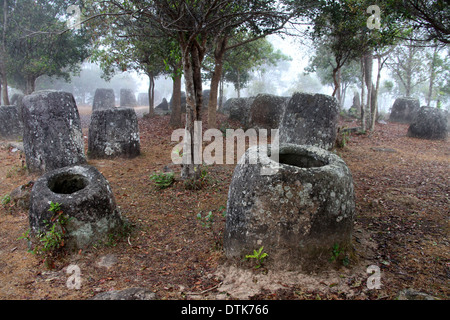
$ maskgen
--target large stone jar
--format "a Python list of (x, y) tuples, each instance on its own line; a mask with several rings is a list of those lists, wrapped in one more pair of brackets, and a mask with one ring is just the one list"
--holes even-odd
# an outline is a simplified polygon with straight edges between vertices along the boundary
[(66, 167), (51, 171), (40, 177), (35, 183), (31, 192), (29, 217), (31, 230), (35, 233), (46, 231), (48, 227), (48, 223), (52, 218), (53, 213), (48, 211), (51, 202), (60, 204), (63, 214), (70, 219), (67, 226), (68, 232), (67, 246), (74, 248), (85, 248), (107, 239), (108, 234), (112, 234), (124, 225), (119, 209), (116, 205), (115, 198), (108, 182), (96, 168), (88, 165), (78, 165)]
[[(242, 258), (263, 246), (265, 252), (269, 254), (268, 264), (281, 269), (309, 269), (318, 267), (331, 257), (333, 248), (337, 246), (342, 250), (350, 249), (355, 207), (352, 176), (344, 161), (336, 155), (319, 147), (289, 144), (282, 144), (279, 149), (279, 162), (272, 160), (256, 146), (249, 148), (239, 162), (235, 170), (229, 191), (224, 247), (226, 256), (232, 260)], [(276, 169), (269, 175), (264, 175), (268, 168)]]

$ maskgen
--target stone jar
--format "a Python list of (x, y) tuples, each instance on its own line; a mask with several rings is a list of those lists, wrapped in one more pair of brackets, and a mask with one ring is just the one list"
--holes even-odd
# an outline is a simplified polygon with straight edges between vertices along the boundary
[[(266, 152), (256, 146), (249, 148), (237, 164), (229, 190), (227, 209), (227, 216), (224, 240), (225, 255), (232, 260), (242, 258), (263, 246), (269, 257), (267, 261), (272, 267), (282, 269), (313, 269), (322, 265), (331, 257), (333, 246), (338, 245), (341, 250), (350, 250), (355, 208), (353, 180), (350, 171), (343, 160), (336, 155), (318, 147), (289, 144), (282, 144), (279, 149), (279, 162), (269, 158)], [(263, 175), (264, 168), (272, 168), (271, 175)], [(272, 158), (275, 151), (268, 151)]]
[(36, 233), (47, 230), (48, 224), (52, 217), (53, 213), (49, 212), (50, 202), (59, 203), (64, 215), (71, 218), (67, 226), (68, 232), (68, 241), (67, 246), (73, 248), (86, 248), (103, 240), (107, 240), (107, 235), (114, 232), (124, 225), (119, 209), (116, 205), (115, 198), (108, 181), (104, 177), (96, 168), (88, 165), (66, 167), (51, 171), (37, 179), (31, 191), (29, 217), (31, 232)]
[(88, 157), (91, 159), (105, 159), (119, 157), (133, 158), (140, 154), (140, 136), (137, 115), (133, 108), (123, 108), (119, 108), (100, 110), (94, 112), (91, 117), (91, 122), (89, 127), (88, 142)]
[(22, 111), (24, 130), (23, 141), (26, 158), (27, 167), (30, 172), (44, 173), (55, 169), (73, 165), (86, 163), (86, 158), (84, 152), (84, 142), (83, 138), (80, 118), (75, 100), (71, 93), (58, 91), (52, 91), (39, 91), (24, 97), (22, 103)]

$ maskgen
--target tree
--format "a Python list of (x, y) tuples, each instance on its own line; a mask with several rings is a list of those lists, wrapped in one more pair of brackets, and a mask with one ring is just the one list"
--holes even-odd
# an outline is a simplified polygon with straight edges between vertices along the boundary
[(414, 26), (415, 29), (419, 29), (426, 32), (425, 40), (427, 41), (436, 40), (443, 43), (450, 44), (450, 5), (448, 0), (394, 0), (392, 4), (397, 11)]
[(390, 70), (392, 76), (395, 80), (399, 89), (400, 93), (408, 97), (412, 96), (418, 86), (428, 79), (427, 68), (423, 62), (426, 61), (426, 53), (424, 48), (418, 45), (412, 40), (407, 40), (407, 41), (396, 47), (391, 54), (387, 65)]
[(14, 85), (29, 95), (34, 89), (36, 80), (40, 75), (58, 76), (68, 79), (71, 73), (79, 70), (80, 63), (88, 57), (90, 37), (84, 30), (67, 30), (66, 24), (63, 20), (67, 6), (67, 2), (61, 1), (54, 1), (50, 2), (39, 0), (34, 1), (30, 0), (15, 1), (9, 0), (7, 6), (9, 14), (8, 19), (4, 19), (3, 31), (7, 30), (6, 42), (8, 59), (8, 80)]
[(183, 151), (184, 162), (181, 176), (185, 179), (197, 179), (201, 176), (199, 166), (194, 150), (200, 150), (200, 141), (188, 138), (194, 137), (194, 127), (196, 122), (201, 120), (201, 111), (203, 102), (201, 69), (207, 50), (208, 41), (211, 36), (224, 34), (228, 30), (238, 27), (245, 27), (255, 32), (262, 33), (267, 29), (273, 29), (274, 25), (279, 23), (280, 19), (287, 15), (281, 11), (278, 3), (266, 0), (262, 1), (252, 0), (248, 1), (240, 0), (200, 0), (196, 1), (184, 0), (177, 0), (169, 1), (165, 0), (143, 1), (132, 0), (119, 3), (115, 1), (108, 1), (126, 12), (130, 12), (139, 18), (145, 17), (156, 27), (170, 37), (175, 36), (180, 48), (187, 100), (186, 128), (185, 147)]

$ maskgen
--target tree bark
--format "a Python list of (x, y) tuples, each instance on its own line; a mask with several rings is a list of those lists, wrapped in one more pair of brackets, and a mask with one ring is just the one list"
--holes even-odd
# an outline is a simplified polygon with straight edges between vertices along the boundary
[(432, 98), (434, 82), (436, 74), (435, 69), (436, 62), (438, 50), (438, 46), (435, 46), (434, 48), (430, 71), (430, 77), (429, 88), (427, 96), (427, 107), (430, 107), (431, 103), (431, 98)]
[(4, 0), (3, 3), (3, 24), (2, 45), (1, 52), (0, 71), (2, 87), (2, 93), (3, 101), (4, 105), (8, 105), (10, 104), (9, 100), (8, 91), (8, 84), (6, 72), (6, 36), (8, 20), (8, 15), (7, 13), (8, 5), (6, 0)]
[[(181, 75), (175, 74), (173, 78), (173, 86), (172, 105), (172, 109), (170, 121), (170, 126), (173, 128), (180, 128), (182, 124), (181, 117)], [(178, 69), (182, 66), (180, 66), (176, 68)]]
[(198, 131), (196, 135), (196, 125), (201, 121), (202, 99), (201, 63), (204, 57), (204, 52), (198, 43), (194, 40), (187, 42), (184, 37), (184, 33), (180, 35), (180, 45), (182, 53), (182, 61), (185, 80), (186, 96), (186, 128), (185, 145), (183, 149), (183, 162), (181, 174), (181, 178), (185, 180), (191, 179), (196, 180), (200, 179), (201, 172), (200, 167), (201, 159), (199, 158), (201, 149), (201, 131), (199, 138)]
[(363, 132), (367, 131), (366, 130), (365, 107), (364, 105), (365, 95), (365, 74), (364, 57), (361, 57), (361, 127)]
[(152, 116), (154, 115), (154, 93), (155, 84), (154, 77), (152, 73), (150, 73), (148, 74), (149, 80), (148, 96), (149, 100), (149, 115)]
[(214, 53), (215, 65), (211, 81), (210, 94), (208, 104), (208, 128), (217, 128), (217, 121), (216, 119), (217, 107), (218, 89), (222, 74), (223, 68), (223, 58), (226, 50), (227, 42), (227, 36), (219, 38), (216, 42), (216, 47)]

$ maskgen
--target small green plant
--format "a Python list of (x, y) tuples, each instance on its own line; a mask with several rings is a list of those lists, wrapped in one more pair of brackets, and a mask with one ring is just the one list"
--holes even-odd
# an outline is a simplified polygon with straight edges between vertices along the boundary
[(340, 131), (337, 139), (336, 146), (339, 148), (345, 148), (350, 138), (350, 134), (344, 127), (344, 130)]
[(268, 255), (267, 253), (263, 252), (264, 246), (263, 246), (258, 249), (260, 250), (253, 250), (253, 254), (245, 256), (246, 259), (255, 259), (256, 263), (257, 263), (254, 268), (257, 269), (261, 267), (263, 263), (263, 262)]
[(342, 248), (341, 249), (338, 243), (335, 243), (332, 248), (332, 254), (331, 252), (330, 262), (332, 262), (337, 261), (335, 262), (341, 261), (344, 266), (348, 266), (350, 262), (349, 263), (349, 258), (348, 256)]
[[(37, 231), (36, 238), (38, 242), (33, 249), (30, 248), (29, 252), (38, 255), (44, 255), (45, 259), (44, 260), (47, 266), (51, 266), (53, 259), (61, 248), (65, 247), (67, 235), (67, 225), (70, 220), (70, 218), (64, 214), (59, 203), (50, 202), (50, 207), (48, 211), (52, 212), (53, 214), (49, 221), (44, 220), (46, 231)], [(28, 230), (18, 239), (26, 239), (31, 246), (31, 241), (30, 230)]]
[(186, 189), (191, 190), (200, 190), (210, 182), (211, 178), (206, 168), (200, 170), (200, 177), (187, 179), (184, 181), (184, 185)]
[(2, 206), (5, 206), (9, 204), (11, 200), (11, 198), (9, 194), (5, 194), (7, 195), (3, 196), (1, 202)]
[(174, 182), (174, 173), (172, 172), (168, 172), (170, 173), (156, 173), (150, 176), (150, 179), (154, 181), (157, 188), (161, 189), (165, 189), (171, 186)]
[(210, 229), (212, 225), (214, 221), (214, 219), (213, 212), (211, 211), (205, 216), (203, 218), (201, 213), (198, 213), (197, 215), (197, 219), (203, 227)]

